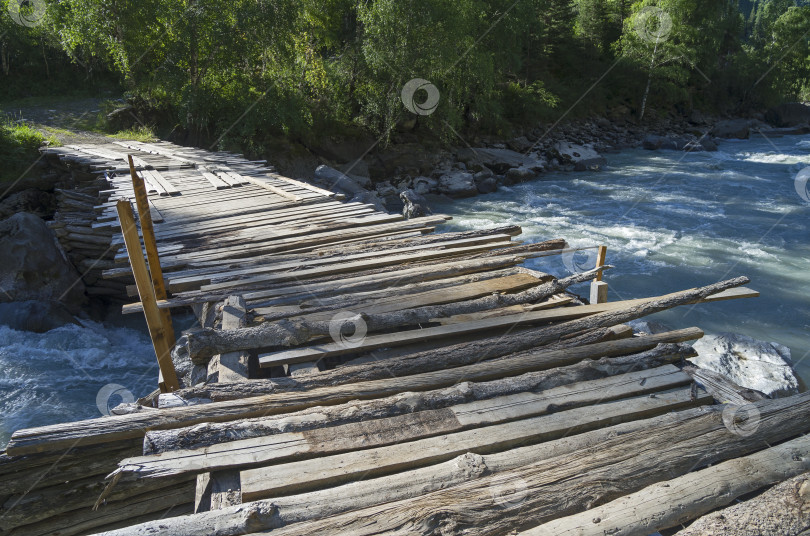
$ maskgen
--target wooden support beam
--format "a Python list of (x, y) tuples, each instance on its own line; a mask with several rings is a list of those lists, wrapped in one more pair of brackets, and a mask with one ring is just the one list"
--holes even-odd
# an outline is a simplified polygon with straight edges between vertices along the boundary
[[(596, 263), (596, 267), (599, 268), (605, 266), (606, 260), (607, 246), (599, 246), (597, 256)], [(602, 281), (603, 277), (603, 272), (599, 271), (595, 281)]]
[[(143, 181), (136, 173), (132, 156), (128, 155), (130, 171), (143, 238), (144, 246), (147, 257), (149, 270), (156, 300), (167, 300), (167, 295), (163, 274), (158, 253), (150, 206)], [(170, 309), (163, 309), (161, 312), (163, 328), (169, 342), (173, 347), (175, 339), (171, 317)]]
[(171, 357), (171, 351), (173, 344), (169, 339), (165, 330), (163, 313), (158, 309), (156, 295), (141, 247), (130, 202), (123, 199), (118, 201), (117, 208), (120, 222), (141, 302), (144, 306), (144, 312), (163, 380), (160, 386), (162, 392), (170, 392), (180, 388)]

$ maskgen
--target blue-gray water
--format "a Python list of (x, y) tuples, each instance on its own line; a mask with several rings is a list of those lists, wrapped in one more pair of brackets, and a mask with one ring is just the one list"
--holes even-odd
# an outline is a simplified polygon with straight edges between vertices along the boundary
[[(550, 173), (533, 182), (505, 188), (494, 194), (465, 200), (433, 204), (434, 211), (452, 215), (454, 229), (472, 229), (507, 223), (523, 225), (525, 240), (564, 238), (573, 246), (608, 245), (608, 262), (617, 268), (606, 273), (611, 300), (629, 299), (668, 293), (742, 275), (751, 277), (751, 287), (761, 292), (760, 298), (686, 307), (655, 315), (654, 319), (675, 328), (698, 326), (709, 332), (743, 332), (760, 339), (780, 342), (791, 349), (796, 369), (807, 385), (810, 381), (810, 205), (797, 191), (793, 177), (805, 166), (810, 166), (810, 135), (722, 142), (717, 153), (692, 153), (634, 150), (609, 156), (609, 169), (595, 173)], [(532, 260), (535, 268), (566, 276), (572, 263), (557, 256)], [(583, 253), (573, 260), (586, 267), (593, 267), (594, 259)], [(574, 289), (587, 296), (587, 285)]]
[[(467, 229), (510, 223), (523, 225), (525, 239), (536, 240), (563, 237), (576, 246), (607, 244), (609, 262), (617, 267), (606, 275), (612, 300), (657, 295), (744, 274), (752, 278), (751, 287), (763, 292), (761, 298), (682, 308), (658, 315), (657, 319), (674, 327), (699, 326), (710, 332), (735, 331), (788, 345), (806, 384), (810, 378), (808, 331), (810, 327), (810, 242), (808, 235), (810, 205), (795, 192), (794, 175), (810, 162), (810, 136), (722, 143), (718, 153), (687, 154), (674, 152), (630, 151), (609, 157), (611, 169), (598, 173), (549, 173), (539, 180), (473, 199), (435, 205), (433, 209), (456, 216), (451, 226)], [(128, 396), (141, 397), (155, 388), (158, 369), (142, 316), (102, 323), (87, 323), (85, 327), (66, 326), (42, 335), (0, 327), (0, 449), (15, 429), (94, 417)], [(536, 267), (562, 276), (568, 271), (559, 256), (532, 261)], [(176, 332), (192, 325), (190, 317), (175, 319)], [(573, 260), (587, 264), (587, 257)]]

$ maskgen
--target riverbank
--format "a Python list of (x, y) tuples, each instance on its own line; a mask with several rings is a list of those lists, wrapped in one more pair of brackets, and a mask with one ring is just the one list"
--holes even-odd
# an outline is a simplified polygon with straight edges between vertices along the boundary
[(500, 188), (535, 180), (550, 172), (598, 172), (607, 165), (607, 156), (629, 149), (643, 149), (694, 153), (717, 151), (717, 142), (724, 139), (749, 139), (752, 135), (763, 134), (775, 136), (810, 133), (810, 107), (799, 104), (787, 104), (748, 118), (720, 118), (694, 112), (688, 116), (652, 117), (639, 125), (627, 111), (615, 110), (606, 116), (539, 126), (512, 138), (477, 137), (467, 140), (460, 136), (454, 146), (421, 139), (416, 131), (396, 132), (387, 147), (364, 146), (359, 140), (330, 146), (327, 140), (319, 147), (285, 151), (298, 157), (267, 157), (282, 170), (308, 177), (323, 187), (333, 189), (396, 212), (403, 210), (402, 192), (411, 191), (406, 197), (440, 195), (458, 199), (496, 192)]

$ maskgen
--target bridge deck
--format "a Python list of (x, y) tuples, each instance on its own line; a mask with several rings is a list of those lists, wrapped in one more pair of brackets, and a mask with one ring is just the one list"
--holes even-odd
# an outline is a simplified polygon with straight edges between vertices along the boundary
[[(16, 431), (0, 462), (1, 526), (12, 534), (82, 534), (121, 529), (121, 534), (212, 534), (243, 534), (268, 530), (282, 534), (379, 534), (392, 532), (462, 534), (545, 533), (542, 525), (577, 513), (723, 461), (749, 455), (810, 431), (806, 415), (809, 396), (773, 401), (681, 365), (693, 351), (683, 343), (703, 336), (694, 326), (639, 337), (625, 323), (674, 306), (757, 296), (743, 278), (659, 297), (587, 305), (566, 287), (593, 279), (595, 271), (556, 279), (568, 251), (563, 240), (523, 244), (518, 226), (432, 234), (448, 218), (438, 215), (407, 220), (280, 175), (264, 165), (227, 153), (210, 153), (163, 143), (116, 142), (98, 146), (49, 149), (47, 157), (89, 181), (106, 172), (107, 185), (98, 188), (95, 211), (83, 221), (75, 203), (86, 203), (87, 187), (64, 193), (62, 215), (53, 225), (75, 262), (92, 264), (90, 243), (104, 250), (101, 265), (85, 272), (87, 287), (137, 296), (115, 213), (116, 200), (134, 197), (125, 159), (131, 153), (146, 186), (169, 297), (158, 305), (169, 310), (191, 306), (199, 321), (181, 334), (173, 360), (183, 384), (178, 392), (154, 394), (115, 416)], [(751, 490), (753, 475), (737, 475), (728, 496), (692, 507), (688, 520)], [(673, 525), (672, 518), (651, 510), (664, 503), (639, 509), (648, 533)], [(810, 449), (810, 441), (801, 439), (791, 450), (773, 451), (775, 461)], [(144, 310), (136, 301), (123, 306), (128, 314)], [(801, 468), (788, 462), (782, 480)]]

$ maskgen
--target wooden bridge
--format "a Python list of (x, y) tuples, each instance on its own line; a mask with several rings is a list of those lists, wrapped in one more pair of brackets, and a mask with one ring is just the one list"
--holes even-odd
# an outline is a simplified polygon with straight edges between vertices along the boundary
[[(124, 312), (145, 314), (162, 374), (155, 393), (101, 418), (16, 431), (0, 461), (0, 531), (13, 535), (138, 534), (383, 534), (646, 534), (683, 524), (750, 492), (810, 470), (809, 395), (769, 401), (712, 373), (683, 366), (693, 350), (682, 343), (702, 337), (699, 327), (683, 326), (668, 332), (635, 336), (627, 322), (673, 307), (757, 296), (744, 276), (664, 296), (614, 302), (604, 300), (604, 249), (594, 269), (561, 279), (523, 265), (528, 259), (551, 272), (571, 250), (562, 239), (522, 244), (518, 226), (463, 232), (433, 233), (448, 217), (437, 215), (407, 220), (275, 172), (262, 162), (163, 143), (112, 142), (104, 145), (47, 149), (46, 159), (77, 176), (77, 190), (62, 192), (60, 210), (52, 225), (94, 296), (131, 297)], [(175, 334), (170, 311), (192, 307), (198, 324)], [(590, 305), (567, 289), (593, 279)]]

